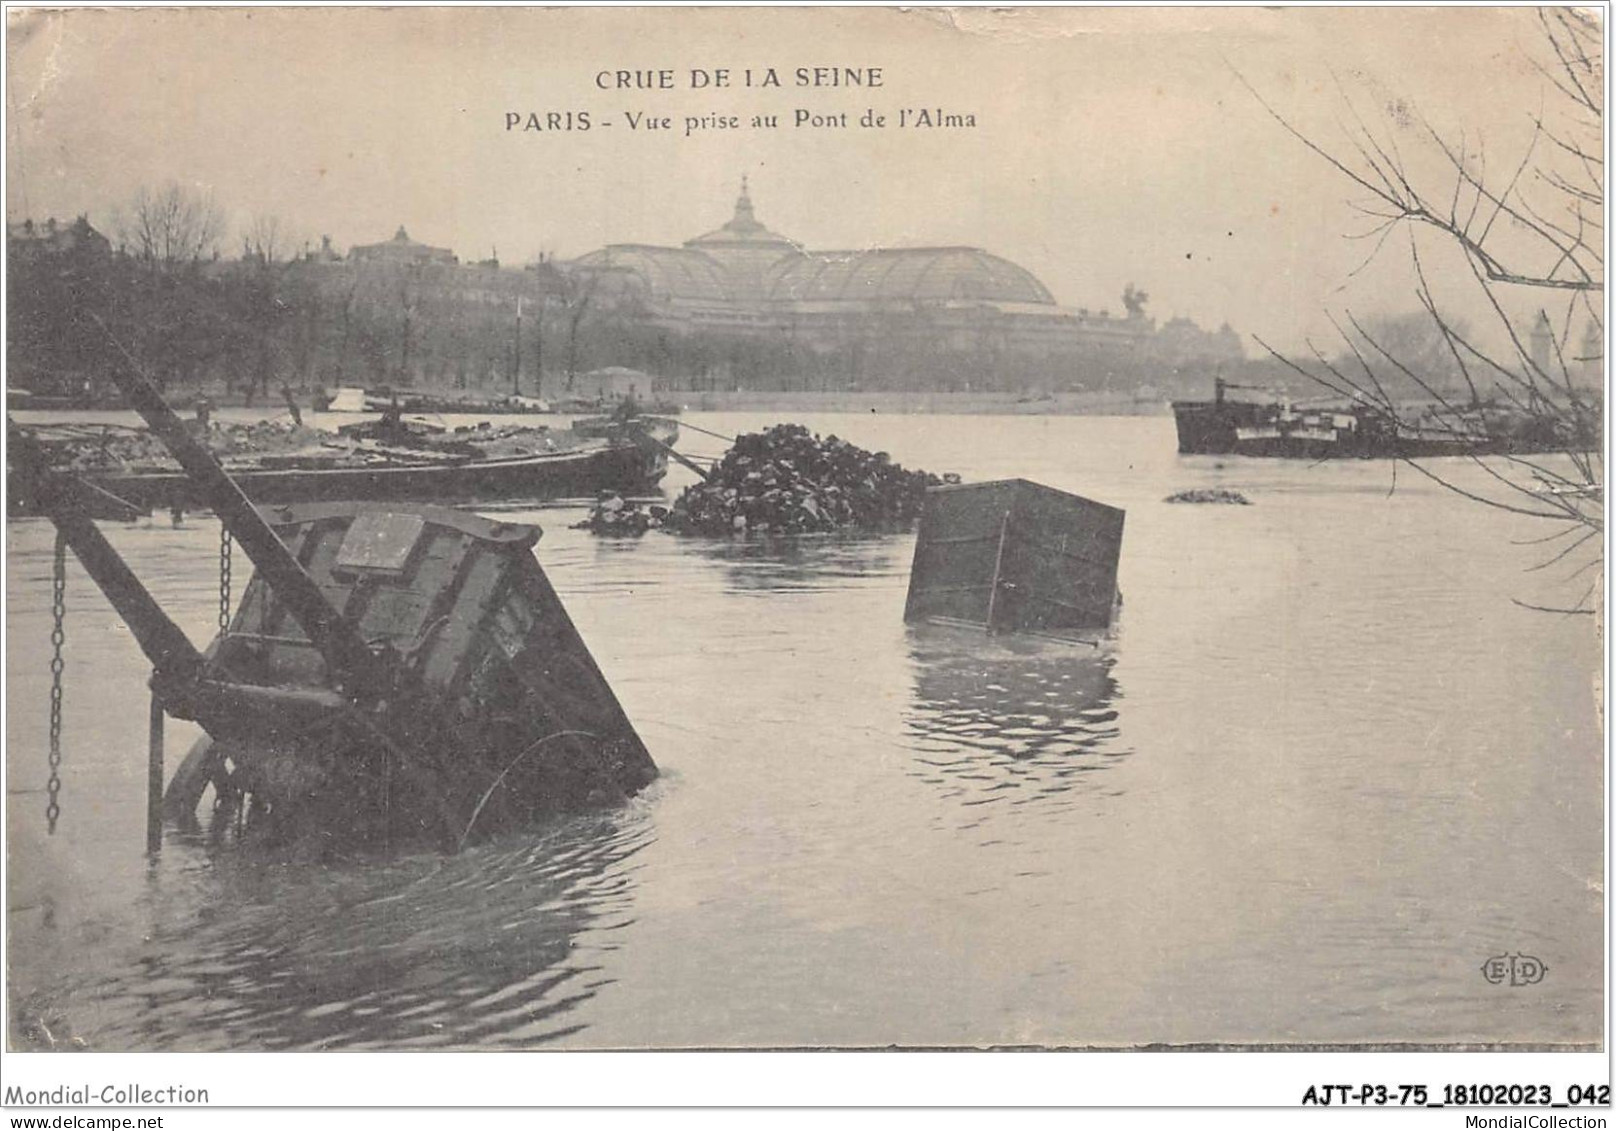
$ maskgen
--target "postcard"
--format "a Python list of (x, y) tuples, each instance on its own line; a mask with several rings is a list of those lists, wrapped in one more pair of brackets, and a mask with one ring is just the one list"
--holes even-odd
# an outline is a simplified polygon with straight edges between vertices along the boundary
[[(914, 1050), (1058, 1052), (1075, 1073), (1149, 1049), (1215, 1055), (1212, 1081), (1276, 1050), (1537, 1053), (1532, 1071), (1322, 1075), (1242, 1094), (1263, 1103), (1374, 1106), (1605, 1105), (1603, 13), (1577, 8), (258, 7), (9, 9), (7, 33), (7, 1034), (19, 1106), (273, 1105), (278, 1066), (222, 1090), (205, 1068), (86, 1074), (49, 1053), (567, 1051), (534, 1070), (565, 1074), (595, 1051)], [(423, 1104), (423, 1082), (357, 1057), (403, 1104)]]

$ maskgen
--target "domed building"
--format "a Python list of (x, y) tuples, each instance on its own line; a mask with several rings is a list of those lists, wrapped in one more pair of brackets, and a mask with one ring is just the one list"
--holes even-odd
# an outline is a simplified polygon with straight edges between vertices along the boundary
[(375, 244), (357, 245), (350, 249), (349, 258), (356, 263), (362, 262), (401, 265), (429, 265), (452, 266), (458, 264), (458, 259), (451, 250), (422, 244), (410, 238), (404, 226), (400, 224), (392, 240)]
[(961, 247), (812, 251), (758, 222), (745, 177), (732, 219), (719, 228), (689, 240), (680, 248), (618, 243), (572, 261), (571, 270), (612, 282), (613, 289), (639, 297), (651, 309), (717, 316), (723, 308), (771, 309), (778, 314), (813, 307), (841, 308), (964, 302), (1026, 304), (1056, 307), (1054, 297), (1035, 276), (1012, 262), (975, 248)]
[[(918, 374), (924, 384), (959, 387), (947, 371), (976, 372), (979, 383), (1060, 388), (1085, 383), (1076, 373), (1097, 363), (1108, 372), (1133, 364), (1150, 354), (1156, 324), (1142, 312), (1142, 295), (1123, 318), (1061, 306), (1037, 276), (1007, 259), (974, 247), (871, 248), (867, 250), (811, 251), (758, 221), (745, 177), (730, 221), (677, 247), (616, 243), (572, 261), (564, 267), (603, 306), (680, 336), (712, 333), (797, 352), (854, 354), (847, 381), (913, 387)], [(1241, 355), (1232, 332), (1225, 337), (1205, 335), (1216, 353)]]

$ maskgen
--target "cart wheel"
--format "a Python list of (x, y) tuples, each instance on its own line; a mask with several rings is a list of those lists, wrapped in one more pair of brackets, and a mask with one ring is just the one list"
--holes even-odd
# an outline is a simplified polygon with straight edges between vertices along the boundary
[(186, 824), (195, 824), (197, 807), (206, 788), (224, 774), (224, 755), (209, 736), (204, 735), (195, 742), (172, 777), (164, 793), (163, 810), (167, 819)]

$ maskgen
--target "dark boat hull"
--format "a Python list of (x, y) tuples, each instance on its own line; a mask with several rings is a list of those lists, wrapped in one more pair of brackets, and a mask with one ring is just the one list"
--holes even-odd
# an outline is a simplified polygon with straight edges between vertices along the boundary
[[(253, 503), (351, 501), (487, 502), (532, 501), (591, 496), (605, 489), (627, 494), (652, 492), (666, 472), (666, 459), (628, 444), (613, 444), (553, 454), (443, 465), (231, 470), (231, 476)], [(191, 480), (181, 471), (84, 476), (93, 485), (141, 509), (196, 509), (204, 505)], [(12, 493), (13, 513), (29, 513), (26, 507), (19, 511)]]
[(1383, 413), (1355, 406), (1292, 412), (1280, 405), (1225, 400), (1217, 401), (1173, 402), (1179, 453), (1318, 460), (1333, 458), (1421, 458), (1486, 454), (1507, 451), (1546, 450), (1550, 445), (1529, 446), (1521, 438), (1484, 434), (1423, 433), (1403, 428)]

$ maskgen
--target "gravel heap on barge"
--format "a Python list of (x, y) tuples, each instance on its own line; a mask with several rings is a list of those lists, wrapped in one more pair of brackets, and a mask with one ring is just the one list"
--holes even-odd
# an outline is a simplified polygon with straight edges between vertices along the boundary
[[(424, 463), (504, 458), (570, 450), (587, 439), (573, 432), (521, 426), (475, 426), (450, 430), (404, 422), (387, 429), (374, 425), (342, 428), (336, 433), (299, 425), (283, 419), (248, 423), (188, 422), (188, 428), (228, 470), (255, 468), (299, 468), (316, 469), (371, 466), (380, 463)], [(58, 469), (86, 473), (179, 471), (179, 465), (159, 439), (146, 429), (114, 425), (49, 425), (30, 428)]]

